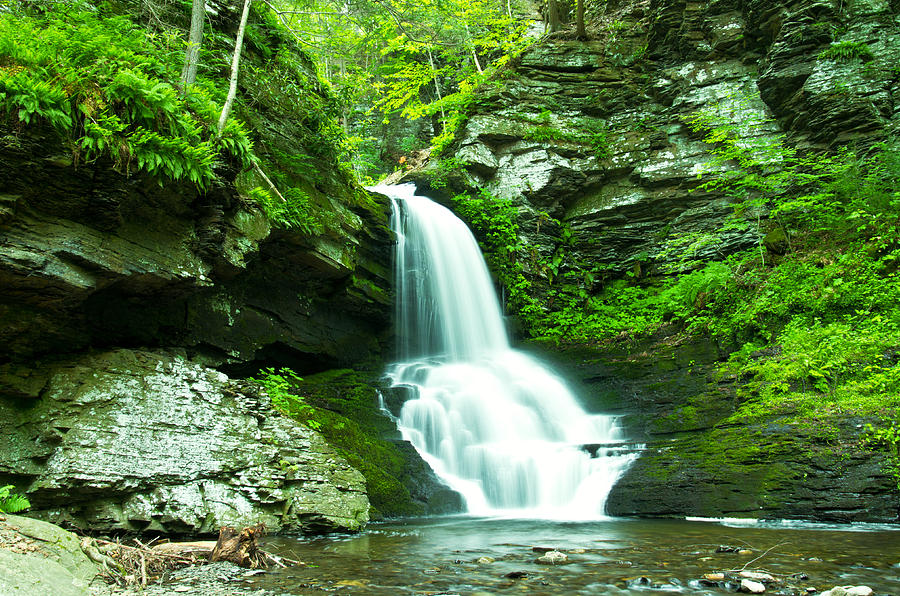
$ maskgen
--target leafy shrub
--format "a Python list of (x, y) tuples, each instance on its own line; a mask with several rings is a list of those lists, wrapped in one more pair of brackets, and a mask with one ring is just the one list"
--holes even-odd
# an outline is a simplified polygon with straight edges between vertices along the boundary
[(225, 154), (246, 164), (252, 161), (252, 144), (241, 124), (231, 121), (221, 138), (216, 138), (215, 125), (222, 97), (209, 82), (202, 80), (184, 96), (169, 81), (177, 80), (182, 55), (167, 48), (170, 41), (137, 26), (128, 17), (105, 14), (99, 11), (73, 9), (65, 13), (49, 11), (39, 16), (19, 16), (8, 13), (0, 14), (0, 110), (23, 124), (34, 124), (39, 118), (70, 138), (77, 159), (90, 161), (106, 155), (121, 171), (142, 170), (160, 179), (187, 180), (205, 188), (214, 177), (214, 164)]
[(272, 368), (267, 368), (260, 371), (258, 377), (249, 379), (260, 384), (269, 396), (275, 409), (288, 416), (300, 419), (311, 429), (316, 430), (321, 429), (321, 422), (310, 417), (316, 412), (313, 407), (306, 404), (303, 399), (296, 391), (297, 385), (304, 380), (292, 370), (286, 367), (276, 370)]

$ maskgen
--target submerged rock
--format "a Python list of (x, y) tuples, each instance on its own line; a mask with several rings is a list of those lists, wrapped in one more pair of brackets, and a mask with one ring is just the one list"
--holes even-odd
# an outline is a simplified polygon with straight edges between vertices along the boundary
[(873, 592), (872, 588), (862, 585), (864, 586), (836, 586), (830, 590), (824, 591), (821, 596), (870, 596)]
[(0, 471), (16, 474), (34, 506), (32, 513), (47, 520), (100, 531), (120, 530), (211, 534), (223, 525), (244, 526), (262, 522), (272, 531), (314, 532), (359, 530), (369, 519), (363, 476), (332, 450), (318, 433), (287, 420), (271, 409), (269, 398), (250, 387), (231, 382), (226, 375), (200, 366), (177, 354), (155, 353), (122, 349), (78, 358), (37, 369), (47, 380), (39, 399), (23, 405), (0, 399), (0, 431), (9, 446), (0, 452)]

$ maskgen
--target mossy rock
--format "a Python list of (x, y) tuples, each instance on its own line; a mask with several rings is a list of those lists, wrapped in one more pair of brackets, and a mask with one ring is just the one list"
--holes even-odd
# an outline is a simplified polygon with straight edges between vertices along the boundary
[(461, 497), (442, 483), (409, 443), (403, 440), (393, 421), (383, 414), (379, 407), (377, 381), (374, 375), (346, 369), (328, 371), (307, 377), (295, 389), (303, 401), (289, 411), (293, 418), (321, 432), (333, 447), (365, 476), (368, 496), (373, 509), (371, 518), (406, 516), (457, 512), (463, 509)]

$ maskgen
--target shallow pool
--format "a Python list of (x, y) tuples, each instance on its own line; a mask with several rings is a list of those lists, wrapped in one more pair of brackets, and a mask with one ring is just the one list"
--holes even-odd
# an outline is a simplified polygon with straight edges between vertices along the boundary
[[(250, 579), (255, 586), (289, 594), (333, 593), (346, 594), (672, 594), (724, 594), (737, 587), (727, 579), (742, 570), (764, 571), (778, 581), (768, 583), (767, 593), (804, 594), (811, 588), (821, 591), (837, 585), (868, 585), (878, 594), (900, 595), (900, 526), (819, 526), (785, 523), (749, 524), (735, 521), (643, 520), (620, 519), (589, 522), (564, 522), (456, 516), (402, 520), (370, 525), (368, 531), (357, 535), (308, 539), (268, 538), (265, 549), (305, 562), (302, 566), (278, 570)], [(562, 550), (569, 560), (563, 565), (545, 565), (536, 562), (544, 549)], [(704, 579), (704, 575), (725, 572), (726, 579)]]

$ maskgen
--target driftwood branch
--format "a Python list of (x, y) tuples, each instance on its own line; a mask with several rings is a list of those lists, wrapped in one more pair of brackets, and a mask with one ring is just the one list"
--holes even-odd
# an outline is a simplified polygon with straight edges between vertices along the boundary
[(123, 586), (145, 586), (159, 580), (167, 571), (214, 561), (230, 561), (243, 567), (266, 568), (272, 566), (285, 567), (303, 564), (299, 561), (277, 556), (259, 549), (257, 541), (265, 532), (265, 527), (261, 524), (238, 531), (231, 528), (222, 528), (218, 541), (167, 542), (155, 544), (134, 539), (134, 546), (115, 541), (83, 537), (80, 544), (82, 551), (101, 567), (101, 574), (108, 582)]
[(267, 568), (273, 565), (284, 567), (303, 564), (299, 561), (276, 556), (259, 549), (257, 540), (265, 534), (265, 527), (262, 523), (239, 531), (229, 527), (222, 527), (217, 541), (210, 554), (209, 560), (213, 562), (220, 561), (228, 561), (246, 568)]

